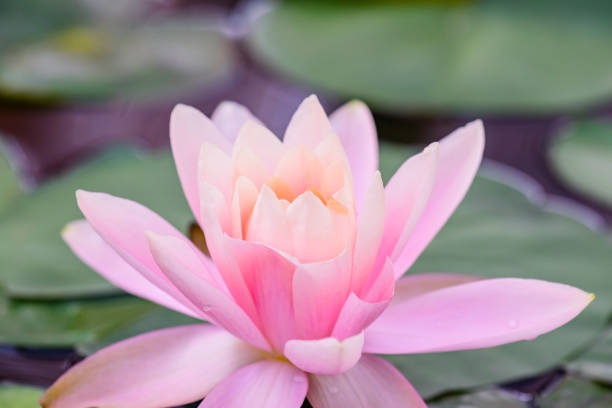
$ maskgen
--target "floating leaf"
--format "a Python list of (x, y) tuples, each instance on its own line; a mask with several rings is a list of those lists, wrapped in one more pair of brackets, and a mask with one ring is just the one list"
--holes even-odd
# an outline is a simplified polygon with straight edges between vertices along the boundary
[(22, 192), (17, 177), (9, 162), (5, 152), (0, 145), (0, 215), (7, 205), (23, 193)]
[(8, 384), (0, 384), (0, 406), (3, 408), (31, 408), (39, 406), (38, 401), (41, 396), (42, 396), (43, 390), (33, 387)]
[(429, 2), (368, 2), (292, 1), (284, 2), (257, 22), (248, 41), (257, 58), (266, 65), (298, 80), (348, 98), (359, 97), (377, 108), (395, 111), (443, 111), (450, 112), (540, 113), (577, 108), (609, 99), (612, 92), (612, 78), (609, 74), (612, 63), (611, 35), (612, 3), (598, 0), (576, 1), (521, 1), (485, 0), (449, 5), (433, 4)]
[(538, 400), (538, 407), (543, 408), (607, 408), (612, 406), (612, 389), (604, 387), (595, 383), (576, 377), (567, 377), (555, 390), (548, 395)]
[[(612, 284), (609, 267), (612, 263), (611, 243), (606, 237), (594, 232), (575, 220), (549, 212), (532, 204), (519, 191), (495, 181), (477, 177), (466, 198), (448, 223), (411, 269), (413, 273), (432, 272), (453, 272), (492, 277), (534, 278), (570, 284), (598, 295), (595, 301), (577, 318), (563, 327), (532, 341), (516, 343), (489, 349), (432, 354), (387, 356), (406, 376), (422, 394), (428, 397), (446, 391), (469, 388), (530, 376), (554, 367), (593, 339), (604, 326), (607, 317), (612, 310)], [(381, 166), (384, 175), (387, 179), (408, 155), (402, 147), (382, 143)]]
[(569, 126), (557, 140), (550, 151), (550, 158), (557, 173), (571, 186), (578, 191), (593, 198), (602, 200), (612, 207), (612, 121), (598, 120), (576, 122)]
[(38, 42), (24, 44), (14, 47), (0, 55), (0, 95), (7, 97), (49, 100), (64, 99), (79, 99), (122, 98), (137, 100), (165, 97), (201, 86), (219, 83), (227, 79), (233, 72), (235, 57), (230, 41), (219, 32), (206, 28), (205, 22), (182, 19), (153, 21), (144, 25), (140, 24), (113, 26), (106, 28), (84, 25), (67, 28)]
[(427, 405), (430, 408), (514, 408), (529, 408), (526, 404), (517, 398), (517, 396), (508, 392), (498, 389), (486, 389), (468, 393), (456, 395), (440, 399)]
[(0, 271), (0, 285), (4, 285), (8, 296), (24, 298), (63, 298), (77, 296), (85, 296), (118, 292), (119, 291), (75, 257), (60, 236), (60, 232), (67, 222), (83, 217), (77, 207), (74, 192), (80, 188), (92, 191), (100, 191), (135, 200), (158, 212), (181, 230), (186, 231), (193, 217), (188, 209), (170, 153), (142, 155), (126, 149), (119, 149), (110, 152), (44, 185), (36, 191), (19, 199), (7, 214), (0, 218), (0, 257), (2, 264)]
[(601, 382), (612, 386), (612, 328), (608, 328), (601, 336), (599, 336), (595, 343), (577, 358), (569, 364), (568, 369), (575, 374), (592, 380)]

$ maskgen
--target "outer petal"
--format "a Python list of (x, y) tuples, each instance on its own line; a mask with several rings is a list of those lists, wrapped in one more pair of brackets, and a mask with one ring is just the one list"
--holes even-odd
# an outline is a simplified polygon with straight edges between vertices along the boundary
[(53, 384), (41, 398), (41, 405), (45, 408), (81, 408), (85, 407), (142, 408), (159, 408), (179, 405), (197, 400), (203, 397), (219, 382), (237, 369), (262, 358), (259, 352), (221, 329), (208, 325), (191, 325), (161, 330), (134, 337), (101, 350), (71, 369)]
[[(170, 235), (183, 240), (196, 251), (196, 247), (173, 227), (159, 216), (145, 207), (132, 201), (101, 193), (92, 193), (80, 190), (76, 192), (78, 205), (90, 224), (103, 239), (125, 260), (148, 280), (193, 311), (194, 307), (183, 295), (164, 275), (155, 262), (150, 252), (145, 232), (150, 231), (165, 235)], [(199, 271), (208, 281), (216, 283), (221, 288), (223, 284), (216, 274), (214, 267), (206, 267)], [(210, 263), (203, 254), (197, 252), (201, 258), (203, 264)]]
[(180, 104), (173, 109), (170, 120), (170, 142), (179, 177), (188, 202), (194, 215), (199, 219), (200, 206), (199, 201), (197, 176), (198, 172), (198, 158), (202, 143), (206, 141), (216, 145), (227, 153), (231, 152), (231, 143), (224, 137), (207, 117), (195, 108)]
[(279, 360), (264, 360), (242, 368), (215, 387), (198, 408), (299, 408), (303, 403), (308, 387), (308, 379), (305, 374), (290, 364)]
[(311, 95), (302, 102), (294, 114), (287, 128), (284, 138), (284, 144), (291, 147), (303, 145), (313, 149), (328, 136), (334, 133), (328, 118), (316, 95)]
[(149, 300), (182, 313), (195, 317), (203, 316), (195, 312), (150, 282), (139, 272), (131, 266), (96, 233), (86, 220), (77, 220), (67, 225), (62, 232), (62, 237), (78, 257), (85, 263), (116, 286), (132, 294)]
[(368, 355), (364, 355), (356, 366), (343, 374), (335, 375), (310, 375), (310, 385), (308, 395), (308, 400), (314, 408), (336, 408), (340, 407), (363, 408), (426, 408), (425, 404), (418, 394), (406, 379), (388, 362), (379, 357)]
[(342, 106), (330, 116), (330, 121), (343, 146), (349, 161), (353, 177), (357, 208), (360, 209), (368, 187), (371, 175), (378, 169), (378, 144), (374, 120), (370, 111), (366, 105), (359, 101), (352, 101)]
[(364, 341), (364, 336), (362, 332), (358, 334), (340, 341), (333, 337), (329, 337), (316, 340), (291, 340), (286, 343), (284, 351), (284, 355), (297, 367), (307, 372), (318, 374), (338, 374), (346, 371), (353, 367), (360, 359)]
[(376, 171), (373, 176), (366, 194), (364, 198), (363, 210), (359, 213), (358, 220), (357, 234), (355, 244), (352, 283), (352, 290), (359, 294), (367, 282), (372, 271), (384, 230), (385, 222), (385, 197), (383, 183), (381, 177), (380, 172)]
[(393, 305), (409, 300), (417, 296), (436, 290), (448, 287), (485, 279), (477, 276), (457, 274), (439, 273), (427, 273), (425, 274), (415, 274), (406, 276), (396, 281), (392, 304)]
[(306, 264), (298, 266), (293, 278), (292, 289), (296, 324), (300, 338), (311, 339), (322, 338), (331, 335), (332, 330), (343, 304), (349, 293), (351, 266), (351, 251), (345, 250), (341, 255), (327, 262)]
[(378, 302), (368, 302), (351, 293), (342, 308), (339, 316), (332, 333), (333, 336), (341, 340), (354, 335), (360, 332), (367, 327), (380, 316), (389, 304), (391, 300), (389, 299)]
[(446, 222), (465, 195), (473, 179), (480, 164), (484, 148), (484, 129), (481, 121), (477, 120), (453, 132), (439, 143), (439, 164), (433, 189), (426, 207), (412, 233), (398, 257), (394, 259), (397, 276), (401, 276), (412, 264)]
[(565, 324), (581, 312), (592, 301), (592, 295), (571, 286), (537, 280), (505, 278), (483, 280), (449, 287), (418, 296), (390, 307), (366, 331), (366, 343), (364, 350), (374, 353), (425, 353), (491, 347), (516, 341), (532, 339)]
[(197, 273), (197, 269), (201, 266), (198, 259), (190, 248), (186, 246), (185, 242), (172, 236), (163, 236), (149, 233), (148, 237), (151, 245), (151, 251), (160, 268), (179, 290), (211, 320), (225, 329), (229, 332), (255, 346), (265, 350), (271, 350), (268, 343), (254, 323), (234, 301), (228, 296), (214, 287)]
[(385, 189), (386, 214), (385, 221), (385, 229), (378, 256), (377, 265), (381, 266), (386, 257), (390, 257), (393, 262), (404, 247), (423, 211), (428, 200), (434, 184), (438, 163), (438, 145), (434, 143), (426, 148), (423, 152), (408, 159), (397, 171), (391, 179)]
[(236, 140), (240, 128), (248, 121), (260, 122), (245, 106), (232, 101), (222, 101), (217, 107), (211, 116), (211, 119), (214, 124), (232, 144)]

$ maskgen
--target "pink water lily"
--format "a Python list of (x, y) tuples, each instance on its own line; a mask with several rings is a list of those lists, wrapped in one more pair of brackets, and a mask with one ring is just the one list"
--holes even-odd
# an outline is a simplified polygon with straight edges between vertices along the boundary
[(314, 408), (361, 407), (365, 408), (424, 407), (424, 402), (400, 372), (376, 354), (437, 352), (488, 347), (531, 338), (559, 327), (575, 317), (592, 300), (592, 295), (566, 285), (526, 279), (491, 279), (440, 273), (403, 275), (444, 224), (464, 196), (481, 162), (485, 135), (480, 121), (472, 122), (407, 160), (384, 187), (377, 168), (378, 148), (373, 118), (364, 103), (351, 102), (327, 117), (315, 96), (305, 99), (292, 118), (282, 142), (240, 105), (223, 102), (209, 119), (194, 108), (178, 105), (172, 113), (170, 128), (171, 145), (185, 196), (204, 232), (212, 260), (160, 216), (135, 202), (101, 193), (77, 191), (78, 205), (87, 219), (70, 224), (62, 235), (80, 259), (123, 290), (202, 320), (212, 322), (155, 331), (117, 343), (98, 352), (69, 370), (41, 398), (43, 408), (123, 407), (138, 408), (175, 406), (205, 398), (200, 407), (299, 407), (307, 397)]

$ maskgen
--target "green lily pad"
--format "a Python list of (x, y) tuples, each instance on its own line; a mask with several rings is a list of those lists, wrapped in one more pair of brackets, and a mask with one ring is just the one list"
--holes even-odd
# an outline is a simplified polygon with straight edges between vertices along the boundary
[(12, 168), (5, 153), (3, 148), (0, 145), (0, 214), (2, 213), (7, 205), (21, 195), (22, 191), (16, 174)]
[[(603, 328), (612, 309), (612, 284), (609, 267), (612, 263), (611, 242), (607, 237), (592, 231), (574, 219), (547, 211), (529, 202), (520, 191), (481, 176), (477, 177), (465, 199), (451, 219), (411, 269), (413, 273), (434, 272), (453, 272), (492, 277), (511, 277), (534, 278), (570, 284), (598, 295), (595, 301), (577, 318), (560, 329), (531, 341), (526, 341), (489, 349), (432, 354), (388, 356), (389, 360), (397, 366), (424, 396), (428, 397), (447, 391), (477, 387), (533, 375), (560, 364), (591, 341)], [(399, 146), (382, 144), (381, 169), (387, 179), (408, 155), (408, 151)]]
[(431, 408), (455, 408), (459, 407), (464, 408), (528, 408), (528, 405), (523, 402), (515, 395), (503, 390), (493, 388), (491, 389), (485, 389), (463, 394), (455, 395), (437, 400), (427, 405)]
[(563, 180), (576, 190), (586, 195), (604, 202), (612, 207), (612, 146), (612, 122), (602, 120), (579, 121), (569, 126), (557, 140), (550, 151), (550, 157), (555, 170)]
[(93, 300), (71, 301), (15, 301), (5, 300), (0, 307), (0, 343), (18, 346), (45, 347), (76, 347), (87, 354), (119, 340), (160, 328), (195, 323), (194, 319), (164, 308), (147, 301), (130, 296), (124, 296), (115, 298)]
[(38, 407), (38, 399), (43, 395), (43, 390), (33, 387), (8, 384), (0, 384), (0, 406), (4, 408), (29, 408)]
[(580, 355), (568, 365), (569, 371), (579, 376), (610, 385), (612, 387), (612, 328), (608, 328), (585, 352)]
[(235, 64), (235, 54), (229, 40), (216, 30), (202, 28), (202, 23), (187, 19), (154, 21), (146, 24), (139, 24), (97, 27), (89, 25), (73, 26), (57, 32), (40, 41), (21, 44), (0, 54), (0, 95), (9, 98), (24, 98), (46, 100), (86, 100), (116, 98), (123, 98), (131, 100), (145, 100), (177, 94), (198, 87), (222, 82), (232, 75)]
[(9, 211), (0, 218), (0, 257), (2, 264), (0, 271), (0, 283), (10, 297), (43, 299), (77, 297), (113, 293), (119, 291), (75, 257), (59, 235), (67, 222), (83, 217), (77, 207), (74, 191), (81, 188), (92, 191), (100, 191), (135, 200), (157, 211), (182, 231), (186, 231), (193, 217), (190, 212), (181, 189), (171, 155), (166, 152), (156, 154), (142, 155), (128, 149), (118, 149), (109, 152), (45, 185), (16, 201)]
[(333, 92), (347, 98), (358, 97), (378, 109), (394, 111), (419, 111), (518, 113), (547, 113), (578, 108), (607, 100), (612, 94), (612, 50), (609, 40), (612, 35), (612, 3), (598, 0), (576, 1), (521, 1), (485, 0), (458, 2), (449, 6), (432, 2), (376, 2), (287, 1), (258, 20), (249, 38), (249, 44), (258, 60), (281, 73), (322, 90)]
[(606, 408), (612, 406), (612, 389), (600, 385), (577, 377), (567, 377), (553, 392), (538, 400), (538, 407), (545, 408)]

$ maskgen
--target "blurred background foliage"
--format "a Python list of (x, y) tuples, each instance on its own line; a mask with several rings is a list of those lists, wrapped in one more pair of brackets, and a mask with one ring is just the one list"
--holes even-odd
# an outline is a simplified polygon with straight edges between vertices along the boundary
[(75, 361), (110, 343), (153, 329), (189, 323), (194, 320), (119, 291), (78, 261), (59, 237), (64, 224), (80, 217), (73, 194), (79, 188), (107, 192), (139, 201), (155, 210), (187, 234), (193, 219), (184, 200), (168, 148), (168, 113), (177, 101), (192, 104), (209, 114), (220, 101), (230, 99), (245, 104), (280, 136), (291, 114), (305, 95), (317, 92), (328, 111), (355, 97), (372, 106), (381, 142), (380, 164), (385, 180), (416, 149), (476, 117), (483, 118), (487, 132), (486, 160), (465, 201), (411, 271), (458, 272), (493, 277), (509, 276), (538, 278), (571, 284), (597, 294), (597, 299), (579, 318), (555, 332), (530, 341), (490, 349), (439, 354), (389, 357), (434, 407), (581, 407), (598, 408), (612, 405), (612, 254), (610, 236), (612, 213), (612, 3), (602, 0), (569, 1), (435, 0), (338, 1), (54, 0), (5, 0), (0, 3), (0, 339), (0, 406), (10, 408), (33, 407), (43, 388)]

